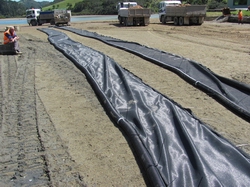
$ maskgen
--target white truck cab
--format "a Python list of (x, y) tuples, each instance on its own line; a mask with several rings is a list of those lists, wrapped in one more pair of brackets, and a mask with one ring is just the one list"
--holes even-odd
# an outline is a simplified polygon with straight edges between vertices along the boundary
[(169, 1), (161, 1), (159, 4), (159, 12), (161, 12), (165, 11), (165, 7), (168, 6), (176, 6), (181, 4), (181, 1), (177, 0), (172, 0), (174, 1), (170, 0), (167, 0)]
[(180, 0), (170, 0), (166, 1), (161, 1), (159, 4), (159, 18), (160, 22), (162, 22), (162, 18), (164, 14), (165, 16), (165, 7), (168, 6), (176, 6), (182, 4)]
[(138, 5), (137, 2), (121, 2), (117, 4), (118, 15), (118, 19), (120, 24), (126, 26), (145, 26), (149, 24), (149, 19), (151, 15), (151, 10), (147, 8), (144, 8)]
[(30, 25), (31, 23), (32, 25), (36, 23), (38, 15), (39, 17), (41, 10), (42, 9), (27, 9), (26, 12), (27, 23)]
[(120, 2), (121, 3), (118, 3), (117, 8), (118, 12), (120, 9), (127, 9), (131, 7), (137, 6), (137, 2)]

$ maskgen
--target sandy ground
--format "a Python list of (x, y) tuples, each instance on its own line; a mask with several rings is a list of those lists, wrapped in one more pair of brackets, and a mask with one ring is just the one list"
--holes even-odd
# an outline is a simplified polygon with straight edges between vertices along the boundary
[[(35, 27), (23, 25), (17, 33), (21, 37), (20, 45), (23, 52), (22, 56), (0, 55), (0, 95), (1, 112), (0, 137), (0, 186), (18, 186), (22, 185), (39, 186), (103, 186), (135, 187), (147, 185), (142, 175), (131, 150), (122, 134), (109, 119), (83, 73), (78, 70), (71, 61), (54, 48), (47, 40), (47, 35), (36, 29), (49, 26)], [(74, 23), (70, 26), (129, 41), (137, 42), (144, 45), (188, 58), (200, 63), (209, 68), (216, 74), (250, 84), (250, 24), (239, 25), (234, 23), (222, 23), (206, 22), (200, 26), (187, 26), (177, 27), (172, 24), (162, 25), (157, 19), (153, 19), (148, 27), (120, 27), (117, 22), (94, 22)], [(99, 41), (79, 36), (69, 32), (63, 31), (72, 39), (101, 52), (109, 56), (122, 66), (141, 78), (144, 82), (175, 101), (185, 108), (190, 108), (195, 115), (213, 129), (250, 155), (250, 124), (233, 113), (217, 102), (208, 95), (198, 90), (173, 73), (127, 52), (107, 45)]]

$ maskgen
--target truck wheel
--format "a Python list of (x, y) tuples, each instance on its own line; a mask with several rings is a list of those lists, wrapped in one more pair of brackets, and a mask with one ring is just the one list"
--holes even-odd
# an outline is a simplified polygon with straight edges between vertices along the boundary
[(124, 18), (124, 25), (127, 26), (128, 26), (128, 23), (127, 18)]
[(166, 24), (167, 20), (167, 17), (162, 17), (161, 20), (162, 18), (162, 23), (165, 24)]
[(179, 23), (178, 17), (174, 17), (174, 25), (178, 25)]
[(202, 25), (203, 21), (204, 23), (204, 18), (200, 19), (201, 18), (197, 17), (197, 25)]
[(31, 23), (32, 26), (36, 26), (37, 25), (37, 21), (36, 20), (32, 20)]
[(160, 22), (163, 23), (163, 16), (160, 17)]
[(146, 26), (145, 21), (144, 19), (143, 19), (140, 25), (142, 26)]
[(50, 25), (55, 25), (55, 21), (53, 20), (51, 20), (50, 23)]
[(184, 25), (184, 21), (183, 17), (179, 17), (179, 25), (182, 26)]
[(135, 18), (133, 21), (133, 26), (136, 26), (137, 24)]
[(119, 16), (118, 19), (121, 26), (122, 24), (122, 18)]

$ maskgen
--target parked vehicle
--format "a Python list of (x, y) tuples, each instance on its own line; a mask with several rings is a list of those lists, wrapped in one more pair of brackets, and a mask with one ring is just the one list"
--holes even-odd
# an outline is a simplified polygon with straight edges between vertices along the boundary
[(126, 26), (132, 25), (135, 26), (139, 25), (144, 26), (149, 24), (149, 20), (151, 15), (151, 10), (147, 8), (144, 8), (138, 5), (137, 2), (120, 2), (122, 3), (118, 3), (117, 7), (118, 11), (118, 19), (120, 24), (122, 25), (122, 24)]
[(32, 26), (41, 25), (45, 23), (49, 23), (52, 25), (66, 24), (68, 25), (70, 21), (71, 15), (71, 11), (69, 10), (64, 10), (56, 9), (52, 11), (41, 11), (41, 9), (27, 9), (26, 12), (27, 23)]
[(180, 2), (176, 1), (176, 4), (167, 4), (173, 2), (175, 1), (167, 1), (169, 3), (166, 3), (166, 1), (163, 2), (161, 2), (159, 8), (159, 21), (165, 24), (166, 22), (173, 21), (175, 25), (188, 25), (192, 24), (201, 25), (204, 21), (206, 14), (206, 5), (197, 5), (181, 4)]
[(159, 13), (164, 12), (165, 11), (165, 7), (168, 6), (174, 6), (181, 5), (182, 4), (180, 0), (176, 0), (172, 1), (173, 0), (169, 0), (167, 1), (161, 1), (159, 4)]

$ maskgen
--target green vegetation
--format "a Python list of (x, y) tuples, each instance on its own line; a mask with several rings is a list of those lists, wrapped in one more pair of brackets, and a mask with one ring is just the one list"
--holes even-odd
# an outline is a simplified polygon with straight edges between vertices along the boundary
[[(116, 6), (118, 2), (121, 2), (121, 0), (53, 0), (53, 2), (50, 2), (47, 0), (40, 2), (33, 0), (21, 0), (17, 2), (13, 0), (0, 0), (0, 18), (17, 17), (23, 17), (25, 14), (25, 10), (29, 8), (42, 8), (43, 11), (57, 9), (68, 9), (72, 11), (72, 15), (111, 15), (117, 14)], [(185, 0), (181, 3), (198, 4), (206, 4), (208, 9), (221, 9), (227, 6), (227, 0)], [(152, 9), (152, 13), (158, 13), (158, 5), (161, 0), (135, 0), (138, 4), (144, 7)], [(207, 16), (218, 16), (223, 15), (221, 11), (217, 12), (207, 12)], [(250, 11), (243, 11), (243, 16), (249, 16)], [(237, 14), (237, 12), (232, 12), (232, 14)]]
[[(243, 16), (250, 16), (250, 11), (244, 10), (242, 10)], [(231, 11), (231, 14), (234, 15), (238, 15), (238, 11)]]
[(25, 7), (18, 3), (13, 1), (0, 0), (0, 17), (5, 18), (16, 17), (22, 14), (24, 9), (25, 9)]
[(206, 12), (206, 16), (209, 17), (218, 17), (222, 15), (222, 11), (218, 12)]
[(83, 1), (81, 0), (62, 0), (64, 1), (54, 3), (48, 6), (43, 7), (43, 11), (57, 9), (72, 9), (75, 5), (77, 3)]
[[(206, 16), (211, 17), (218, 17), (222, 15), (222, 11), (218, 12), (208, 12), (207, 11)], [(242, 10), (243, 14), (243, 16), (250, 16), (250, 11), (244, 10)], [(231, 11), (231, 15), (238, 15), (238, 11)]]
[[(56, 0), (59, 2), (54, 2), (48, 6), (44, 7), (43, 6), (43, 10), (64, 9), (70, 9), (73, 15), (77, 15), (100, 14), (104, 15), (107, 14), (117, 14), (116, 6), (118, 2), (121, 2), (121, 0), (65, 0), (59, 1), (61, 0)], [(186, 0), (181, 2), (184, 2), (182, 3), (197, 4), (207, 4), (209, 10), (210, 9), (217, 9), (224, 8), (227, 4), (227, 0)], [(150, 8), (154, 14), (158, 12), (158, 3), (162, 0), (135, 0), (138, 4), (144, 7)]]
[(207, 9), (221, 9), (225, 7), (227, 7), (227, 0), (205, 0), (204, 3), (205, 4), (207, 4)]

